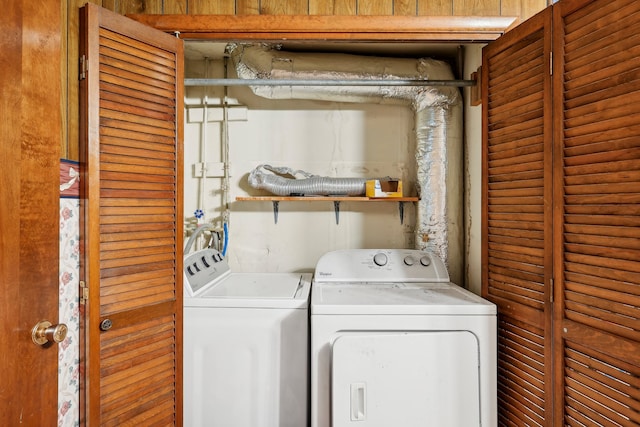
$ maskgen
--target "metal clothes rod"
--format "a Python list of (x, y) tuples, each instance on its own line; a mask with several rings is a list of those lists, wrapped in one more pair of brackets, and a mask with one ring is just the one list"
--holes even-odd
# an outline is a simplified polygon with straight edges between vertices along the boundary
[(477, 85), (475, 80), (417, 80), (409, 79), (387, 80), (367, 80), (355, 79), (339, 80), (317, 79), (234, 79), (188, 78), (184, 80), (184, 86), (445, 86), (464, 87)]

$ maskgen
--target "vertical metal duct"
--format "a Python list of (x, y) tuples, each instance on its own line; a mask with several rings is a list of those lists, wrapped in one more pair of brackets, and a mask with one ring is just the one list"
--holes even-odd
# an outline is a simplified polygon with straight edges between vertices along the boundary
[[(250, 87), (256, 95), (271, 99), (296, 99), (347, 102), (410, 105), (415, 112), (416, 141), (417, 185), (420, 197), (417, 210), (415, 245), (417, 249), (431, 250), (442, 258), (446, 264), (453, 283), (463, 283), (463, 233), (462, 136), (462, 99), (458, 88), (446, 86), (305, 86), (261, 85)], [(453, 80), (454, 76), (447, 63), (427, 58), (415, 59), (378, 57), (343, 54), (311, 53), (296, 53), (280, 51), (275, 46), (262, 44), (258, 45), (231, 44), (228, 49), (239, 78), (252, 79), (308, 79), (319, 80), (380, 79), (391, 80), (398, 79)]]

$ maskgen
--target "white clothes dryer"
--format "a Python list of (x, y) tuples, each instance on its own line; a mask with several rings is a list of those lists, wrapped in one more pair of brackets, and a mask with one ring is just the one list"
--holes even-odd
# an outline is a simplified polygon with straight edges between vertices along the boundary
[(386, 249), (380, 250), (357, 249), (328, 252), (316, 265), (311, 302), (311, 427), (387, 427), (391, 426), (492, 427), (497, 426), (497, 399), (496, 306), (474, 294), (450, 282), (446, 267), (440, 259), (431, 253), (415, 250)]
[(205, 249), (188, 256), (185, 260), (184, 337), (184, 425), (191, 427), (298, 427), (308, 425), (308, 313), (311, 273), (232, 273), (220, 253), (211, 249)]

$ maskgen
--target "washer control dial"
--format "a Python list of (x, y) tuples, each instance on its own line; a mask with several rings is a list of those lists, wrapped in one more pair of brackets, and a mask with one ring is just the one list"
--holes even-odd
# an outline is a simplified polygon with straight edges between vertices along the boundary
[(429, 256), (423, 256), (422, 258), (421, 256), (420, 263), (424, 266), (429, 266), (431, 264), (431, 260)]
[(415, 261), (415, 259), (411, 256), (406, 256), (404, 259), (404, 264), (408, 266), (410, 266), (414, 265)]
[(386, 255), (383, 253), (378, 253), (374, 256), (373, 260), (375, 264), (379, 266), (383, 266), (387, 264), (388, 259)]

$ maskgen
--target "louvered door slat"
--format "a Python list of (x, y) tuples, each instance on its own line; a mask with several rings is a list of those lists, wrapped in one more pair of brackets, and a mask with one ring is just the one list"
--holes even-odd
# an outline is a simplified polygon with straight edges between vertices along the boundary
[(138, 57), (132, 57), (130, 52), (126, 52), (130, 47), (123, 43), (115, 44), (110, 48), (106, 47), (109, 40), (105, 39), (100, 49), (100, 54), (102, 58), (102, 64), (106, 66), (118, 69), (126, 68), (128, 71), (151, 79), (150, 83), (155, 86), (171, 88), (175, 83), (175, 77), (172, 72), (172, 68), (170, 62), (165, 69), (158, 69), (157, 64), (151, 61), (145, 61)]
[[(172, 283), (166, 280), (163, 276), (166, 275), (166, 272), (160, 272), (157, 274), (161, 277), (155, 278), (148, 278), (146, 277), (142, 280), (129, 283), (128, 286), (131, 292), (140, 292), (142, 296), (146, 293), (154, 293), (157, 287), (165, 288), (170, 287)], [(101, 289), (101, 295), (105, 300), (114, 295), (118, 296), (118, 287), (112, 287), (106, 286)]]
[[(169, 120), (172, 116), (170, 109), (163, 110), (158, 108), (156, 104), (134, 99), (127, 95), (119, 95), (105, 90), (103, 93), (103, 105), (106, 110), (112, 110), (117, 109), (119, 105), (127, 104), (132, 112), (137, 115), (141, 115), (144, 111), (148, 117), (160, 120)], [(151, 107), (155, 110), (161, 110), (159, 111), (150, 111)]]
[[(623, 397), (629, 404), (637, 406), (637, 402), (640, 398), (640, 375), (638, 375), (638, 369), (626, 363), (616, 366), (610, 364), (611, 358), (600, 355), (601, 359), (588, 356), (582, 352), (580, 346), (573, 348), (569, 347), (564, 352), (568, 356), (567, 369), (579, 371), (585, 374), (590, 373), (593, 380), (603, 384), (622, 393), (629, 393)], [(628, 400), (632, 398), (637, 400), (634, 401)], [(629, 384), (631, 388), (627, 387)]]
[[(634, 5), (634, 0), (621, 0), (614, 2), (602, 2), (597, 13), (582, 13), (582, 11), (578, 10), (570, 16), (566, 16), (563, 23), (567, 31), (564, 35), (565, 43), (568, 45), (575, 44), (581, 47), (588, 46), (592, 43), (605, 37), (616, 37), (621, 29), (628, 27), (628, 23), (637, 23), (637, 19), (632, 18), (637, 12)], [(620, 26), (621, 22), (627, 25)], [(615, 49), (615, 46), (610, 46), (611, 49)]]
[[(567, 243), (590, 244), (608, 248), (615, 247), (626, 249), (640, 249), (640, 240), (638, 237), (638, 232), (624, 233), (624, 231), (617, 228), (607, 227), (606, 231), (611, 231), (613, 234), (595, 234), (595, 232), (602, 232), (603, 227), (596, 227), (592, 232), (587, 226), (579, 227), (567, 227), (578, 231), (574, 233), (567, 232), (565, 236)], [(615, 236), (616, 234), (625, 236)]]
[[(158, 136), (162, 136), (170, 138), (174, 136), (175, 129), (168, 128), (164, 126), (161, 128), (155, 126), (155, 119), (146, 119), (140, 116), (134, 116), (132, 111), (127, 111), (128, 117), (131, 121), (119, 120), (113, 118), (114, 113), (109, 110), (103, 109), (101, 112), (102, 126), (107, 127), (111, 127), (119, 130), (128, 131), (150, 135), (153, 137)], [(127, 84), (123, 80), (122, 84)]]
[[(619, 162), (614, 165), (610, 163), (626, 160), (625, 161), (640, 159), (640, 151), (637, 146), (632, 146), (630, 139), (626, 138), (623, 141), (623, 146), (619, 148), (617, 145), (611, 145), (608, 147), (598, 144), (598, 146), (585, 147), (584, 151), (591, 149), (590, 153), (575, 153), (579, 150), (572, 150), (567, 153), (565, 163), (568, 175), (577, 172), (571, 166), (582, 165), (593, 165), (596, 172), (601, 172), (603, 168), (607, 167), (622, 166)], [(584, 174), (585, 169), (580, 170), (578, 168), (578, 172)], [(625, 169), (617, 169), (618, 172), (622, 172)], [(629, 172), (637, 172), (630, 168)], [(596, 151), (599, 147), (602, 151)]]
[[(90, 289), (87, 329), (88, 365), (87, 422), (93, 425), (110, 426), (133, 425), (180, 425), (182, 421), (181, 407), (182, 231), (182, 141), (182, 92), (179, 84), (182, 80), (182, 41), (90, 4), (83, 9), (83, 24), (87, 32), (83, 50), (88, 59), (87, 79), (82, 84), (87, 107), (86, 144), (85, 213), (88, 281)], [(101, 329), (102, 321), (109, 321), (111, 326)]]
[(574, 264), (584, 265), (586, 269), (590, 266), (603, 267), (619, 272), (620, 276), (625, 277), (634, 278), (632, 273), (636, 273), (640, 272), (640, 267), (635, 260), (629, 260), (621, 259), (609, 256), (599, 255), (587, 255), (573, 251), (567, 251), (564, 258), (567, 265), (567, 269)]
[(135, 283), (129, 286), (129, 290), (123, 294), (119, 293), (117, 288), (106, 289), (101, 292), (101, 295), (105, 305), (112, 303), (122, 303), (129, 302), (137, 297), (142, 298), (155, 295), (161, 292), (165, 292), (170, 295), (172, 283), (169, 283), (165, 281), (161, 282), (155, 282), (152, 280), (144, 280), (139, 284)]
[[(113, 127), (120, 129), (129, 124), (136, 125), (145, 125), (150, 127), (140, 130), (150, 130), (150, 133), (157, 135), (161, 132), (170, 137), (174, 135), (175, 128), (170, 125), (173, 120), (173, 115), (169, 115), (164, 119), (151, 118), (145, 109), (140, 109), (135, 111), (131, 111), (131, 107), (126, 103), (115, 104), (103, 103), (100, 112), (102, 119), (102, 126), (108, 127), (111, 123), (117, 124)], [(119, 109), (117, 110), (106, 108), (109, 106)]]
[(517, 425), (544, 426), (545, 412), (545, 377), (544, 338), (542, 330), (502, 314), (499, 326), (498, 353), (499, 351), (498, 371), (499, 385), (498, 389), (499, 409), (499, 425)]
[(103, 246), (107, 249), (109, 249), (109, 245), (113, 245), (115, 247), (119, 245), (132, 245), (131, 241), (132, 239), (140, 243), (151, 241), (155, 242), (157, 240), (167, 239), (172, 240), (171, 232), (166, 230), (153, 230), (149, 231), (140, 231), (136, 232), (131, 236), (116, 234), (103, 235)]
[(634, 227), (640, 224), (640, 218), (637, 217), (639, 210), (639, 206), (635, 204), (627, 204), (622, 203), (614, 205), (601, 205), (598, 210), (597, 214), (593, 212), (592, 206), (586, 205), (578, 205), (566, 206), (566, 224), (586, 224), (612, 226), (625, 226)]
[(561, 57), (554, 75), (554, 87), (559, 95), (554, 102), (556, 147), (555, 182), (556, 223), (565, 225), (556, 227), (555, 246), (561, 249), (558, 255), (556, 282), (561, 290), (556, 306), (559, 312), (556, 332), (562, 339), (557, 356), (564, 368), (564, 398), (557, 401), (564, 414), (562, 421), (568, 424), (634, 426), (640, 424), (640, 395), (638, 384), (640, 340), (640, 189), (640, 107), (636, 100), (640, 91), (640, 3), (632, 0), (590, 1), (573, 1), (554, 5), (557, 32), (553, 52)]
[(601, 184), (626, 183), (630, 181), (636, 182), (640, 180), (640, 171), (625, 171), (623, 172), (607, 172), (597, 173), (575, 176), (567, 175), (565, 178), (565, 182), (569, 185), (580, 185)]
[(550, 87), (549, 65), (551, 12), (547, 10), (491, 44), (483, 50), (483, 210), (483, 295), (498, 305), (498, 359), (499, 425), (545, 425), (545, 419), (551, 411), (551, 336), (546, 332), (551, 319), (547, 284), (550, 278), (551, 253), (548, 249), (551, 241), (550, 185), (551, 181), (550, 155), (546, 146), (550, 132), (548, 111), (551, 99), (545, 89)]
[(149, 134), (142, 132), (135, 132), (131, 129), (126, 130), (122, 129), (105, 127), (102, 131), (103, 140), (106, 145), (125, 147), (148, 150), (155, 152), (171, 152), (171, 136), (161, 136), (157, 134)]
[(515, 263), (514, 269), (519, 270), (528, 271), (530, 265), (540, 266), (540, 257), (526, 255), (521, 253), (520, 251), (500, 251), (499, 248), (492, 247), (487, 249), (491, 249), (491, 256), (488, 261), (494, 262), (495, 259), (502, 260), (510, 260)]
[[(160, 43), (156, 44), (149, 43), (148, 40), (136, 40), (135, 35), (129, 36), (133, 33), (121, 32), (114, 32), (107, 29), (100, 29), (99, 34), (104, 40), (103, 45), (111, 46), (115, 43), (120, 48), (116, 50), (130, 54), (129, 61), (134, 61), (139, 58), (147, 61), (148, 69), (160, 69), (171, 70), (175, 65), (175, 55), (170, 51), (162, 47)], [(148, 28), (139, 27), (141, 33), (148, 32)], [(159, 31), (158, 33), (159, 37), (163, 37)], [(173, 74), (169, 70), (166, 74)]]
[[(612, 295), (620, 294), (620, 302), (625, 303), (632, 303), (637, 302), (637, 295), (632, 294), (635, 290), (635, 286), (632, 281), (630, 282), (615, 280), (614, 274), (609, 274), (612, 270), (597, 269), (592, 267), (588, 270), (587, 267), (583, 267), (581, 272), (575, 272), (571, 269), (571, 265), (567, 265), (569, 267), (565, 273), (566, 286), (567, 290), (571, 290), (574, 286), (585, 286), (586, 290), (582, 291), (590, 295), (595, 295), (599, 290), (602, 292), (612, 291)], [(638, 279), (638, 274), (633, 275), (625, 275), (624, 278), (630, 277)], [(592, 274), (584, 274), (584, 271), (589, 271)], [(586, 289), (590, 289), (588, 292)]]
[[(158, 147), (156, 146), (152, 146), (142, 149), (135, 147), (131, 147), (126, 143), (117, 143), (120, 142), (116, 140), (114, 141), (109, 140), (105, 142), (103, 150), (104, 153), (115, 153), (131, 157), (146, 158), (153, 162), (157, 162), (162, 160), (167, 161), (173, 160), (171, 151), (166, 150), (163, 146)], [(172, 176), (160, 176), (158, 177), (149, 177), (152, 178), (158, 178), (163, 179), (168, 182), (173, 182)]]
[(165, 117), (173, 115), (175, 106), (172, 103), (166, 104), (167, 100), (163, 97), (159, 96), (143, 91), (133, 90), (132, 88), (119, 86), (101, 80), (100, 85), (100, 89), (104, 95), (104, 99), (109, 106), (112, 102), (119, 103), (125, 103), (133, 107), (139, 107), (147, 110), (147, 114), (152, 115), (163, 114)]
[[(157, 88), (146, 86), (143, 79), (132, 73), (125, 73), (121, 76), (117, 68), (105, 67), (100, 71), (104, 72), (102, 81), (103, 85), (110, 84), (117, 86), (126, 86), (129, 91), (131, 92), (135, 91), (158, 97), (158, 99), (166, 98), (171, 95), (171, 91), (164, 88)], [(140, 80), (140, 81), (133, 80), (135, 79)]]
[[(520, 387), (520, 385), (516, 382), (508, 382), (510, 387), (513, 391), (508, 394), (500, 392), (498, 395), (503, 404), (505, 411), (502, 412), (512, 412), (518, 415), (516, 419), (523, 420), (529, 420), (534, 423), (534, 425), (544, 426), (544, 420), (540, 414), (540, 409), (535, 410), (535, 402), (541, 400), (531, 396), (531, 395), (528, 391)], [(511, 369), (506, 373), (511, 374)]]
[[(156, 135), (134, 132), (130, 130), (123, 130), (115, 128), (104, 128), (102, 131), (102, 135), (105, 139), (105, 141), (110, 142), (112, 138), (122, 141), (132, 141), (129, 143), (127, 142), (122, 145), (143, 148), (146, 144), (150, 149), (157, 150), (166, 150), (166, 148), (171, 146), (171, 137), (160, 137)], [(167, 145), (160, 145), (161, 142)]]

